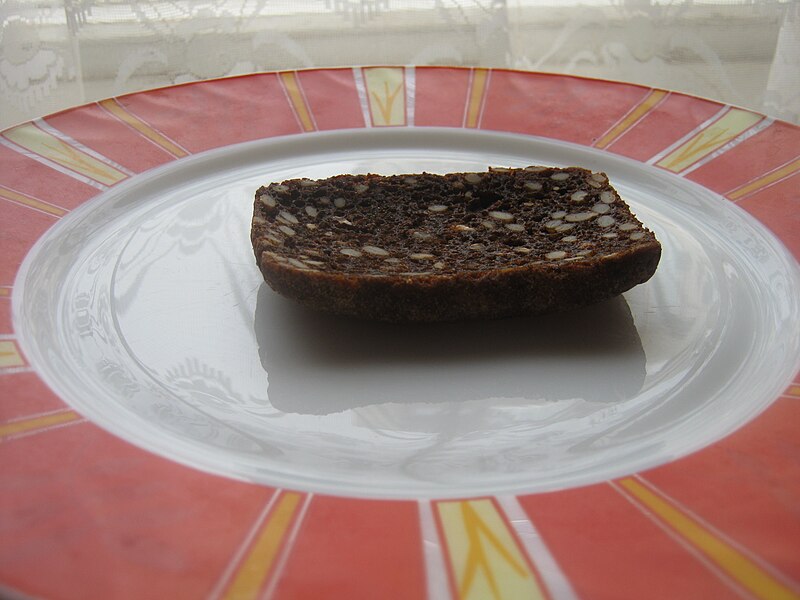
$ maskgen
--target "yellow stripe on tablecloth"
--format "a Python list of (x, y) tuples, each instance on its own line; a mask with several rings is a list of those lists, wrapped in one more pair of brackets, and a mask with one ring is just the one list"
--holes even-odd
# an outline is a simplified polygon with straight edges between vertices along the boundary
[(125, 123), (134, 129), (146, 138), (177, 158), (185, 157), (190, 153), (168, 138), (163, 134), (136, 116), (129, 112), (115, 99), (108, 99), (99, 102), (99, 105), (121, 121)]
[(264, 585), (300, 502), (301, 494), (294, 492), (283, 492), (252, 544), (248, 552), (234, 576), (232, 582), (222, 597), (226, 600), (250, 600), (258, 597)]
[(32, 417), (20, 419), (13, 421), (0, 424), (0, 439), (17, 435), (30, 433), (58, 425), (64, 424), (81, 419), (80, 415), (74, 411), (70, 410)]
[(540, 599), (548, 597), (519, 547), (507, 523), (493, 502), (489, 498), (463, 501), (440, 501), (435, 504), (447, 550), (447, 555), (459, 600), (477, 600), (485, 598), (501, 599), (512, 598)]
[(280, 77), (286, 91), (289, 99), (300, 122), (305, 132), (316, 130), (308, 107), (302, 92), (295, 72), (291, 71), (280, 73)]
[(620, 480), (619, 484), (648, 510), (682, 538), (698, 550), (720, 568), (732, 579), (757, 598), (768, 600), (798, 600), (799, 595), (743, 553), (721, 538), (708, 528), (662, 495), (657, 493), (633, 477)]
[(67, 213), (67, 210), (15, 191), (0, 185), (0, 197), (15, 203), (44, 212), (55, 216), (60, 217)]
[(596, 148), (604, 149), (626, 132), (665, 98), (668, 94), (667, 91), (654, 89), (637, 105), (605, 134), (594, 144)]
[(742, 198), (794, 174), (800, 172), (800, 157), (779, 168), (753, 180), (753, 181), (741, 186), (726, 194), (730, 200), (737, 200)]
[(761, 115), (745, 110), (733, 108), (728, 111), (720, 118), (682, 144), (655, 164), (672, 172), (678, 173), (688, 168), (728, 143), (763, 119)]
[(479, 122), (489, 73), (488, 69), (475, 68), (472, 73), (468, 95), (468, 101), (464, 123), (466, 128), (476, 128)]
[(25, 362), (15, 341), (13, 340), (0, 340), (0, 368), (8, 368), (24, 366)]
[(127, 178), (127, 175), (110, 164), (106, 163), (31, 123), (27, 123), (8, 130), (3, 133), (4, 137), (15, 144), (31, 152), (70, 170), (105, 185), (112, 185)]

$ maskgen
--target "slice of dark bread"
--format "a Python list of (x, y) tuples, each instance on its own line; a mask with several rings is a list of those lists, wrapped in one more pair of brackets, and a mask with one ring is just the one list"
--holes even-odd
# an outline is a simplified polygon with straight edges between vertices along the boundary
[(251, 237), (256, 259), (266, 282), (279, 293), (312, 308), (333, 313), (389, 321), (436, 321), (503, 317), (570, 309), (611, 298), (652, 277), (662, 249), (652, 233), (642, 226), (609, 183), (606, 175), (579, 168), (530, 167), (523, 169), (494, 169), (481, 173), (393, 175), (341, 175), (321, 180), (297, 179), (271, 184), (256, 191)]

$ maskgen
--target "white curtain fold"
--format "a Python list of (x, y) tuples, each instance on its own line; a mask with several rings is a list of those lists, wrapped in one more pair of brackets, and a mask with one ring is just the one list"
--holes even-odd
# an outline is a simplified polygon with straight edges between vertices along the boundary
[(4, 0), (0, 6), (0, 128), (74, 105), (132, 91), (183, 82), (264, 70), (373, 64), (466, 65), (515, 68), (582, 75), (640, 83), (694, 94), (768, 113), (780, 118), (800, 123), (800, 1), (709, 1), (591, 0), (563, 2), (548, 0), (79, 0)]

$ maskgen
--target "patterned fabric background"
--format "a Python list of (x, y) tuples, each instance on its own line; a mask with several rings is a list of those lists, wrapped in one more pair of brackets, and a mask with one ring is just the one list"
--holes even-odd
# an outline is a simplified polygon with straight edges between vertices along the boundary
[(800, 1), (591, 0), (559, 2), (550, 0), (2, 0), (0, 10), (0, 128), (71, 106), (127, 92), (189, 81), (264, 70), (372, 64), (471, 65), (557, 72), (628, 81), (692, 93), (764, 112), (776, 117), (800, 123)]

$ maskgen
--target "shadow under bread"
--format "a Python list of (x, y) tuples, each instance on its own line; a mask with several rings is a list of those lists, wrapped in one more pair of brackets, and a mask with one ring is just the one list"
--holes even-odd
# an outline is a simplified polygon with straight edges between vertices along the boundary
[(326, 415), (358, 407), (389, 403), (438, 403), (493, 399), (512, 399), (520, 403), (535, 404), (568, 399), (582, 399), (588, 402), (615, 403), (633, 397), (641, 389), (645, 376), (645, 354), (630, 310), (623, 297), (569, 312), (497, 320), (418, 324), (398, 324), (367, 321), (313, 312), (285, 299), (263, 285), (259, 290), (254, 322), (261, 363), (267, 373), (269, 402), (277, 409), (289, 413)]

